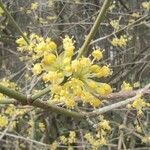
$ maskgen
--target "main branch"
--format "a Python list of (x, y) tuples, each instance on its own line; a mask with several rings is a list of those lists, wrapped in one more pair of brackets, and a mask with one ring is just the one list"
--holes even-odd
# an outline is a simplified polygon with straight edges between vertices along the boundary
[[(56, 113), (61, 114), (72, 117), (77, 118), (82, 118), (85, 116), (81, 114), (80, 113), (68, 110), (64, 108), (59, 107), (48, 103), (46, 102), (40, 101), (38, 98), (37, 100), (38, 96), (42, 96), (43, 93), (41, 92), (36, 95), (33, 96), (34, 100), (33, 103), (29, 103), (30, 101), (32, 102), (32, 96), (30, 97), (26, 96), (23, 94), (21, 94), (21, 93), (14, 90), (8, 88), (0, 84), (0, 93), (7, 95), (7, 96), (15, 99), (20, 102), (20, 103), (24, 105), (28, 105), (28, 104), (36, 107), (49, 110)], [(14, 102), (13, 99), (12, 102)]]

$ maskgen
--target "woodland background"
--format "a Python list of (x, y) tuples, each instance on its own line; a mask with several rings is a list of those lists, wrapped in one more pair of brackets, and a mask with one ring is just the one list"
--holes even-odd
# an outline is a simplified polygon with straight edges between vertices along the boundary
[[(88, 53), (90, 53), (90, 49), (95, 46), (99, 46), (103, 49), (105, 49), (103, 61), (100, 63), (107, 63), (113, 71), (113, 74), (109, 77), (105, 79), (107, 83), (111, 84), (115, 92), (120, 91), (120, 88), (123, 81), (126, 81), (132, 84), (139, 82), (141, 87), (142, 87), (150, 82), (150, 41), (149, 43), (150, 35), (150, 18), (146, 17), (141, 21), (134, 24), (130, 27), (129, 23), (135, 21), (144, 16), (149, 15), (149, 11), (142, 8), (142, 4), (143, 0), (132, 0), (128, 1), (122, 0), (114, 0), (105, 18), (99, 27), (95, 36), (90, 45)], [(6, 7), (23, 32), (32, 33), (36, 33), (44, 37), (50, 37), (59, 45), (61, 45), (61, 37), (63, 37), (67, 34), (71, 36), (74, 36), (76, 49), (80, 48), (84, 41), (85, 36), (88, 34), (101, 7), (103, 2), (102, 0), (35, 0), (37, 1), (29, 0), (5, 0), (4, 2)], [(23, 92), (27, 91), (32, 81), (26, 79), (26, 75), (28, 72), (28, 65), (20, 60), (23, 55), (16, 50), (17, 45), (15, 41), (20, 35), (13, 26), (8, 17), (5, 14), (0, 17), (0, 78), (6, 78), (16, 83), (21, 87)], [(48, 127), (46, 133), (41, 142), (45, 143), (49, 143), (50, 140), (53, 141), (57, 138), (57, 136), (69, 129), (78, 128), (82, 134), (82, 130), (78, 125), (79, 124), (87, 129), (86, 122), (74, 121), (74, 119), (53, 113), (47, 113), (43, 112), (43, 116), (46, 116), (46, 122)], [(120, 132), (115, 124), (122, 124), (127, 112), (127, 108), (119, 108), (105, 113), (110, 122), (115, 122), (113, 125), (113, 131), (110, 135), (112, 146), (104, 147), (104, 149), (117, 149), (118, 141), (120, 134)], [(141, 144), (137, 136), (130, 131), (125, 131), (123, 136), (129, 135), (128, 140), (124, 139), (123, 144), (124, 145), (122, 149), (135, 149), (137, 150), (148, 149), (149, 145), (147, 144)], [(118, 47), (112, 46), (111, 41), (113, 37), (122, 35), (123, 34), (131, 36), (132, 38), (126, 47)], [(138, 118), (142, 124), (147, 123), (146, 127), (146, 133), (149, 126), (150, 114), (149, 109), (145, 109), (145, 118)], [(137, 119), (134, 111), (129, 113), (126, 125), (132, 127)], [(114, 28), (110, 25), (111, 20), (119, 20), (120, 31), (114, 34)], [(14, 143), (8, 144), (3, 144), (6, 142), (1, 142), (6, 149), (17, 149)], [(36, 144), (29, 149), (42, 149), (44, 145)], [(35, 9), (31, 9), (31, 4), (36, 2), (38, 3), (38, 7)], [(134, 17), (133, 13), (139, 14), (139, 17)], [(146, 94), (146, 99), (150, 98), (150, 94)], [(33, 78), (32, 83), (33, 84), (37, 81)], [(35, 140), (39, 141), (38, 134)], [(119, 101), (115, 98), (115, 102)], [(16, 144), (17, 140), (14, 138)], [(78, 149), (85, 149), (81, 147)], [(113, 103), (114, 101), (109, 102)]]

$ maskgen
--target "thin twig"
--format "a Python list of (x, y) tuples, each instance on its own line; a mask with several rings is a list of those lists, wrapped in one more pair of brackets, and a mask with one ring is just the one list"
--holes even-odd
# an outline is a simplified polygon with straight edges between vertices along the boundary
[(90, 45), (93, 44), (94, 44), (101, 41), (106, 39), (112, 36), (125, 30), (129, 28), (131, 28), (135, 25), (143, 21), (147, 18), (149, 18), (148, 15), (145, 15), (143, 16), (132, 23), (124, 27), (123, 28), (116, 31), (110, 34), (103, 37), (97, 39), (91, 42)]
[[(37, 141), (27, 138), (23, 137), (19, 135), (9, 134), (11, 133), (5, 133), (6, 136), (12, 137), (17, 139), (21, 139), (25, 141), (34, 143), (39, 145), (46, 146), (50, 146), (41, 142)], [(2, 134), (4, 133), (0, 131), (0, 134)]]
[(124, 106), (130, 103), (131, 102), (133, 102), (137, 97), (138, 99), (139, 95), (143, 95), (144, 91), (145, 92), (148, 88), (149, 90), (150, 84), (147, 85), (142, 89), (135, 94), (137, 95), (133, 97), (117, 103), (115, 103), (111, 105), (103, 107), (92, 112), (88, 113), (89, 118), (90, 117), (99, 115), (114, 109)]

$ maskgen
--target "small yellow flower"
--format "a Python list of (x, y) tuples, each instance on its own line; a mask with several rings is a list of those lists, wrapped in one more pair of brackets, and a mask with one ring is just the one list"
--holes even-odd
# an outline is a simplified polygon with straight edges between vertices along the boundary
[(31, 3), (31, 10), (37, 10), (38, 6), (38, 3), (36, 1), (35, 3)]
[(122, 85), (121, 86), (122, 91), (131, 91), (133, 88), (130, 84), (124, 81)]
[(8, 123), (8, 118), (0, 114), (0, 128), (6, 127)]
[(66, 51), (65, 52), (65, 57), (72, 57), (73, 55), (73, 50), (75, 49), (71, 49)]
[(91, 80), (90, 79), (87, 83), (90, 88), (92, 89), (96, 89), (98, 86), (95, 81)]
[(45, 127), (44, 123), (39, 122), (41, 123), (39, 123), (39, 128), (42, 132), (45, 131)]
[(111, 128), (109, 124), (109, 121), (108, 121), (104, 119), (104, 120), (101, 121), (98, 125), (98, 131), (100, 127), (100, 129), (102, 129), (106, 130), (110, 130)]
[(96, 90), (98, 94), (102, 95), (106, 95), (111, 93), (112, 91), (112, 89), (110, 85), (105, 83), (101, 84), (99, 87), (98, 86)]
[(111, 72), (108, 66), (105, 66), (101, 67), (97, 73), (96, 72), (96, 76), (99, 78), (102, 77), (106, 77), (110, 75), (111, 73)]
[(119, 20), (111, 20), (111, 22), (110, 23), (112, 27), (116, 30), (120, 29), (119, 28)]
[(51, 64), (56, 60), (56, 56), (53, 54), (51, 53), (48, 53), (44, 54), (44, 56), (42, 62), (43, 63), (46, 65), (50, 65)]
[(133, 13), (132, 12), (132, 17), (136, 17), (136, 18), (140, 17), (140, 14), (137, 12)]
[(75, 102), (73, 99), (69, 98), (67, 100), (67, 97), (65, 101), (64, 101), (67, 108), (72, 109), (73, 109), (76, 103)]
[(16, 42), (19, 46), (20, 47), (25, 46), (27, 44), (23, 37), (20, 37), (20, 38), (16, 40)]
[(146, 106), (146, 101), (145, 103), (144, 99), (140, 98), (137, 98), (137, 100), (136, 98), (132, 104), (132, 107), (138, 109), (136, 110), (141, 110), (142, 108)]
[(43, 80), (46, 82), (50, 81), (51, 83), (56, 84), (57, 82), (57, 84), (62, 82), (63, 78), (64, 78), (64, 74), (62, 73), (55, 72), (53, 71), (49, 71), (48, 73), (43, 75)]
[(91, 64), (91, 62), (89, 58), (82, 57), (79, 62), (81, 67), (85, 69), (87, 68), (85, 67), (89, 67)]
[(33, 33), (30, 34), (30, 39), (32, 40), (36, 39), (37, 41), (39, 38), (39, 36), (37, 34)]
[(139, 82), (135, 82), (133, 86), (135, 88), (139, 88), (140, 87), (140, 83)]
[(143, 8), (147, 10), (150, 10), (150, 2), (143, 2), (142, 5)]
[(12, 116), (15, 114), (15, 107), (13, 105), (9, 105), (5, 111), (5, 114), (9, 114), (7, 115)]
[(71, 66), (71, 67), (74, 72), (78, 72), (77, 71), (80, 67), (81, 66), (79, 60), (73, 60)]
[(50, 20), (54, 20), (58, 17), (54, 16), (47, 16), (46, 19)]
[(71, 60), (71, 58), (67, 57), (65, 57), (63, 61), (64, 65), (69, 65)]
[(103, 58), (103, 55), (101, 50), (100, 49), (96, 49), (98, 50), (94, 50), (92, 53), (92, 57), (93, 55), (94, 59), (99, 60)]
[(70, 131), (68, 139), (68, 143), (70, 144), (75, 143), (76, 139), (76, 133), (74, 131)]
[(86, 139), (92, 146), (95, 140), (92, 134), (90, 133), (86, 133), (84, 136), (85, 140)]
[(93, 97), (93, 99), (91, 99), (90, 104), (91, 106), (95, 107), (99, 107), (101, 103), (101, 100)]
[(143, 143), (150, 143), (150, 135), (146, 135), (142, 140)]
[(65, 51), (71, 51), (75, 49), (74, 44), (74, 42), (72, 38), (70, 38), (67, 34), (63, 40), (63, 47)]
[(46, 46), (47, 46), (45, 42), (44, 41), (40, 41), (42, 42), (36, 44), (35, 50), (38, 51), (45, 51), (46, 50)]
[(49, 22), (47, 20), (41, 17), (38, 18), (40, 23), (43, 24), (47, 24)]
[(72, 73), (72, 69), (70, 65), (66, 65), (64, 69), (64, 72), (66, 76), (70, 76)]
[(96, 65), (92, 65), (90, 68), (91, 73), (98, 73), (100, 69), (100, 66)]
[(38, 64), (35, 64), (32, 70), (32, 71), (35, 75), (39, 75), (42, 71), (42, 68), (40, 63), (36, 63)]
[(60, 136), (60, 140), (62, 144), (67, 144), (67, 138), (64, 136)]
[(51, 41), (47, 40), (47, 44), (45, 45), (47, 45), (47, 49), (52, 51), (57, 49), (57, 47), (56, 43), (50, 40)]
[(48, 73), (46, 74), (44, 74), (43, 77), (43, 81), (46, 82), (50, 81), (51, 77)]
[(127, 107), (129, 109), (133, 108), (132, 107), (131, 104), (128, 104)]
[(102, 73), (103, 78), (104, 77), (106, 77), (110, 75), (111, 73), (111, 72), (108, 66), (104, 66), (100, 69)]
[(114, 46), (125, 47), (126, 46), (128, 41), (131, 39), (129, 37), (129, 39), (125, 36), (121, 35), (123, 36), (119, 36), (121, 37), (119, 38), (116, 37), (112, 39), (111, 44)]

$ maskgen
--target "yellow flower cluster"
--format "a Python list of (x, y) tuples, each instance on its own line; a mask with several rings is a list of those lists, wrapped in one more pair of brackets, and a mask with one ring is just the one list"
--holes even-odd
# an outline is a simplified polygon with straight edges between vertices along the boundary
[(111, 129), (109, 123), (110, 122), (104, 119), (98, 124), (97, 129), (99, 130), (103, 129), (101, 130), (108, 130), (109, 131)]
[(90, 68), (90, 72), (92, 76), (99, 78), (103, 77), (107, 77), (107, 76), (111, 75), (111, 72), (108, 66), (104, 66), (100, 67), (100, 66), (94, 64), (94, 66), (93, 64)]
[(111, 93), (112, 91), (112, 90), (109, 84), (103, 83), (101, 84), (100, 85), (96, 90), (99, 95), (106, 95)]
[(150, 10), (150, 2), (143, 2), (142, 5), (143, 8), (147, 10)]
[(15, 115), (16, 116), (20, 115), (20, 116), (24, 114), (24, 112), (25, 114), (27, 110), (25, 109), (18, 109), (12, 104), (11, 104), (7, 106), (5, 111), (5, 115), (6, 113), (9, 117), (10, 115), (10, 117)]
[(71, 39), (67, 34), (63, 40), (63, 47), (67, 56), (69, 57), (73, 55), (73, 52), (75, 48), (74, 46), (75, 40), (74, 42), (72, 37)]
[[(57, 45), (49, 38), (44, 39), (44, 38), (37, 35), (33, 33), (33, 35), (32, 33), (29, 37), (30, 44), (27, 44), (23, 37), (20, 37), (20, 38), (16, 40), (16, 44), (17, 43), (19, 47), (18, 46), (18, 51), (23, 51), (24, 53), (24, 51), (29, 53), (29, 55), (31, 55), (34, 60), (38, 59), (42, 57), (43, 57), (44, 53), (44, 52), (49, 53), (53, 52), (57, 49)], [(26, 33), (23, 34), (27, 35)]]
[(70, 131), (69, 134), (69, 136), (67, 137), (63, 136), (59, 136), (61, 137), (59, 138), (61, 143), (65, 145), (69, 145), (75, 143), (76, 141), (76, 133), (74, 131)]
[(0, 128), (6, 127), (8, 124), (8, 118), (7, 117), (0, 114)]
[(122, 85), (121, 86), (122, 91), (131, 91), (133, 88), (130, 84), (124, 81)]
[(112, 20), (111, 19), (110, 24), (115, 30), (118, 30), (120, 28), (119, 24), (119, 20)]
[(135, 82), (133, 85), (134, 88), (139, 88), (140, 86), (140, 82)]
[(130, 39), (131, 38), (127, 38), (125, 35), (121, 35), (123, 36), (120, 36), (120, 38), (116, 37), (112, 39), (111, 43), (112, 45), (118, 47), (116, 46), (120, 47), (124, 47), (128, 44), (127, 43)]
[(103, 137), (99, 138), (95, 137), (90, 133), (86, 133), (88, 134), (85, 134), (84, 138), (86, 139), (91, 146), (92, 148), (92, 150), (98, 150), (99, 148), (100, 147), (107, 144), (107, 142), (105, 138)]
[[(12, 116), (17, 117), (18, 117), (24, 114), (24, 112), (25, 114), (27, 110), (25, 109), (18, 109), (15, 105), (11, 104), (9, 105), (8, 105), (0, 110), (1, 115), (0, 116), (0, 128), (4, 128), (4, 127), (6, 128), (8, 124), (10, 118), (12, 118)], [(14, 89), (18, 90), (18, 88), (16, 84), (12, 82), (11, 83), (8, 79), (4, 78), (1, 81), (0, 79), (0, 84), (8, 88)], [(12, 120), (10, 127), (10, 129), (12, 129), (16, 127), (16, 120)], [(6, 99), (8, 97), (0, 93), (0, 100)]]
[(143, 143), (150, 143), (150, 135), (146, 135), (142, 140)]
[[(68, 108), (73, 108), (77, 104), (76, 102), (80, 101), (83, 103), (87, 103), (94, 107), (98, 107), (102, 102), (92, 94), (104, 95), (108, 94), (112, 92), (110, 85), (103, 83), (99, 83), (94, 80), (96, 78), (108, 77), (112, 73), (107, 65), (100, 66), (94, 63), (94, 61), (87, 57), (82, 57), (78, 59), (73, 59), (74, 52), (75, 48), (75, 41), (67, 35), (62, 39), (63, 48), (62, 52), (58, 54), (57, 49), (57, 45), (49, 38), (44, 39), (35, 34), (32, 34), (29, 36), (30, 42), (29, 46), (21, 37), (16, 41), (19, 46), (18, 50), (28, 53), (29, 57), (33, 60), (34, 65), (32, 70), (35, 75), (41, 75), (44, 82), (51, 85), (51, 99), (48, 101), (51, 103), (63, 103)], [(101, 50), (98, 48), (93, 50), (92, 55), (95, 60), (98, 60), (102, 59), (103, 55)]]
[[(19, 50), (23, 50), (24, 46), (27, 46), (27, 44), (23, 37), (20, 37), (20, 38), (16, 40), (17, 45), (18, 44), (20, 48), (17, 49)], [(25, 36), (28, 34), (24, 33)]]
[(140, 17), (140, 16), (139, 12), (134, 12), (134, 14), (133, 12), (131, 16), (136, 18)]
[(10, 88), (15, 89), (17, 88), (17, 86), (14, 82), (10, 82), (8, 79), (4, 78), (1, 80), (0, 79), (0, 84)]
[(36, 75), (40, 74), (42, 72), (42, 68), (40, 63), (36, 63), (32, 69), (33, 73)]
[(31, 10), (36, 10), (38, 7), (38, 3), (36, 1), (35, 3), (31, 3)]
[(92, 147), (93, 150), (97, 150), (102, 146), (107, 144), (107, 135), (111, 129), (111, 127), (109, 125), (109, 121), (108, 121), (104, 119), (102, 119), (97, 125), (97, 134), (94, 136), (90, 133), (85, 134), (84, 137), (89, 143)]
[(102, 50), (99, 48), (95, 49), (92, 53), (92, 57), (93, 55), (94, 59), (99, 60), (103, 58)]
[(14, 121), (13, 119), (10, 125), (10, 129), (14, 129), (16, 127), (17, 119), (18, 118), (23, 115), (29, 110), (25, 109), (21, 108), (23, 109), (16, 108), (18, 107), (12, 104), (11, 104), (9, 105), (8, 105), (4, 108), (2, 108), (0, 114), (1, 112), (0, 119), (0, 128), (3, 127), (5, 127), (6, 128), (8, 124), (8, 122), (12, 116), (16, 118), (15, 119)]
[(134, 100), (134, 102), (130, 105), (137, 110), (139, 115), (143, 114), (142, 109), (143, 108), (150, 105), (148, 104), (150, 103), (147, 103), (144, 101), (145, 100), (140, 97), (138, 97), (138, 98)]
[[(16, 105), (11, 104), (9, 105), (8, 105), (0, 110), (1, 115), (0, 116), (0, 128), (2, 128), (7, 127), (9, 119), (13, 117), (12, 116), (18, 117), (24, 114), (24, 112), (25, 114), (27, 110), (25, 109), (20, 109), (15, 106)], [(18, 89), (17, 85), (13, 82), (10, 82), (8, 79), (4, 78), (1, 81), (0, 79), (0, 84), (5, 86), (6, 87), (13, 89), (19, 90)], [(16, 124), (16, 120), (13, 120), (11, 123), (10, 128), (15, 128)], [(8, 97), (0, 93), (0, 101), (1, 99), (5, 99)]]
[(74, 144), (75, 143), (77, 139), (76, 138), (76, 133), (74, 131), (70, 131), (68, 136), (65, 136), (63, 135), (59, 137), (58, 141), (54, 141), (50, 146), (50, 150), (56, 150), (59, 142), (59, 144), (62, 144), (68, 146), (68, 149), (72, 150), (71, 149), (73, 150), (71, 144)]

